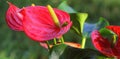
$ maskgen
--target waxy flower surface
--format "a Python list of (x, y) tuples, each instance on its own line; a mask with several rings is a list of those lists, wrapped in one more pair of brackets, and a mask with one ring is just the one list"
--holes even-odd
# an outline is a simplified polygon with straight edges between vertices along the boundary
[(106, 28), (112, 31), (116, 34), (118, 38), (116, 42), (114, 43), (110, 42), (107, 38), (102, 37), (100, 33), (98, 32), (100, 31), (95, 30), (92, 32), (91, 37), (93, 43), (96, 49), (98, 49), (100, 52), (109, 57), (117, 57), (115, 58), (120, 59), (120, 26), (107, 26)]
[(31, 7), (27, 7), (22, 11), (23, 17), (24, 15), (23, 21), (23, 25), (25, 33), (34, 40), (41, 41), (49, 40), (55, 38), (57, 38), (64, 34), (69, 30), (72, 23), (71, 23), (69, 15), (67, 13), (57, 9), (54, 9), (55, 12), (58, 18), (60, 23), (60, 27), (56, 26), (53, 20), (52, 19), (52, 18), (47, 8), (42, 6), (29, 6)]
[[(15, 24), (19, 25), (19, 23), (20, 23), (20, 27), (22, 27), (22, 29), (28, 36), (34, 40), (37, 41), (42, 42), (40, 41), (45, 41), (50, 40), (54, 38), (58, 38), (60, 37), (67, 32), (70, 28), (72, 24), (71, 20), (70, 22), (70, 18), (69, 14), (61, 10), (55, 8), (52, 10), (54, 10), (59, 22), (59, 27), (57, 26), (56, 25), (54, 22), (52, 17), (47, 7), (45, 6), (28, 6), (20, 9), (15, 6), (12, 4), (10, 4), (10, 6), (7, 12), (6, 17), (8, 25), (13, 29), (15, 29), (18, 27), (16, 26), (11, 26), (13, 25), (17, 25)], [(17, 21), (21, 21), (18, 23), (15, 21)], [(21, 30), (21, 29), (17, 29), (17, 30)], [(22, 14), (22, 19), (21, 17)], [(11, 7), (12, 5), (12, 9)]]
[(9, 7), (6, 13), (6, 21), (9, 27), (13, 30), (19, 31), (23, 31), (22, 23), (23, 17), (19, 12), (21, 10), (19, 8), (9, 2), (8, 1)]

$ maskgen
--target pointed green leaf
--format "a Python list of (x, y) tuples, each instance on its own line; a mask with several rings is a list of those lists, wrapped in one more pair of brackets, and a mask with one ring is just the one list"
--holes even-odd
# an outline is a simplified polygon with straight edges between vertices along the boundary
[(73, 23), (71, 30), (73, 30), (75, 34), (80, 35), (78, 36), (82, 36), (80, 30), (79, 22), (77, 21), (78, 17), (77, 19), (77, 13), (71, 13), (70, 16)]
[(67, 1), (63, 1), (58, 7), (60, 9), (65, 11), (69, 13), (76, 13), (76, 11), (67, 4)]
[(80, 28), (82, 34), (83, 32), (84, 25), (86, 18), (87, 20), (88, 14), (87, 13), (78, 13), (77, 16), (78, 16), (78, 20), (80, 24)]
[[(111, 42), (113, 42), (113, 38), (114, 34), (117, 38), (117, 35), (111, 31), (105, 28), (103, 28), (99, 30), (102, 36), (106, 38)], [(115, 43), (116, 41), (117, 40), (114, 41)]]
[(98, 23), (97, 21), (96, 27), (99, 29), (109, 25), (109, 23), (105, 18), (101, 17), (100, 16)]
[(109, 36), (110, 34), (110, 36), (114, 34), (113, 32), (105, 28), (103, 28), (99, 30), (102, 36), (107, 36), (105, 35)]
[(61, 55), (62, 55), (64, 51), (67, 46), (68, 45), (62, 44), (58, 45), (52, 46), (54, 47), (50, 50), (50, 54), (49, 59), (59, 59)]
[(53, 47), (50, 51), (50, 54), (49, 59), (98, 59), (98, 56), (104, 57), (102, 54), (95, 50), (91, 49), (83, 49), (75, 48), (68, 46), (64, 44), (59, 44), (61, 45), (57, 45)]

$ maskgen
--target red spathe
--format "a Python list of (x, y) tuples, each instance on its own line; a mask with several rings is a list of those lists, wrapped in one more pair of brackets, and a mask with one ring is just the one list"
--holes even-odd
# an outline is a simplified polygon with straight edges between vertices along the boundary
[[(21, 11), (21, 15), (22, 13), (24, 17), (23, 18), (23, 25), (24, 31), (28, 36), (34, 40), (39, 41), (45, 41), (50, 40), (54, 38), (57, 38), (66, 33), (70, 28), (72, 24), (71, 20), (70, 22), (70, 18), (69, 14), (63, 11), (56, 9), (54, 9), (55, 12), (57, 16), (60, 23), (60, 27), (57, 27), (52, 19), (52, 18), (47, 8), (43, 6), (30, 6), (25, 8)], [(65, 26), (63, 25), (66, 24)]]
[(109, 57), (116, 57), (118, 59), (120, 58), (120, 26), (116, 26), (110, 25), (112, 26), (107, 26), (106, 28), (112, 31), (117, 35), (118, 39), (114, 45), (115, 46), (110, 46), (113, 45), (113, 44), (108, 41), (109, 40), (101, 36), (99, 32), (96, 30), (94, 30), (91, 34), (91, 38), (94, 45), (96, 49), (98, 49), (100, 52)]
[(9, 2), (8, 1), (9, 7), (6, 13), (6, 21), (8, 25), (12, 30), (19, 31), (23, 31), (22, 23), (23, 17), (19, 12), (21, 10), (14, 5)]
[(7, 3), (10, 5), (6, 13), (6, 21), (9, 27), (13, 30), (19, 31), (23, 31), (32, 39), (36, 41), (40, 41), (38, 42), (50, 40), (54, 38), (58, 38), (60, 37), (67, 32), (70, 28), (72, 24), (71, 20), (70, 22), (70, 18), (69, 14), (61, 10), (57, 9), (54, 8), (54, 10), (58, 18), (60, 25), (60, 27), (56, 26), (56, 25), (53, 20), (52, 17), (49, 12), (47, 8), (48, 7), (42, 6), (28, 6), (20, 9), (14, 5), (9, 2)]

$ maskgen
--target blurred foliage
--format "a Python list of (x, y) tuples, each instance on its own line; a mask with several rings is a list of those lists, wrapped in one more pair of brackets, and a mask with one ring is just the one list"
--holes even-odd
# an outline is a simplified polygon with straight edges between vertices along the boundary
[[(1, 30), (0, 35), (0, 59), (48, 59), (48, 51), (42, 47), (40, 46), (38, 42), (35, 42), (31, 40), (22, 32), (16, 32), (9, 29), (5, 21), (5, 13), (8, 7), (8, 4), (5, 2), (8, 0), (0, 0), (0, 32)], [(119, 18), (120, 20), (119, 14), (120, 16), (120, 0), (68, 0), (67, 2), (73, 9), (77, 11), (82, 12), (88, 13), (89, 16), (87, 21), (90, 21), (91, 23), (91, 19), (93, 21), (98, 21), (99, 17), (101, 17), (101, 16), (107, 19), (110, 23), (111, 24), (120, 25), (120, 21)], [(33, 3), (37, 5), (45, 5), (49, 4), (54, 7), (58, 7), (58, 5), (64, 0), (9, 0), (7, 1), (11, 2), (17, 6), (21, 8), (24, 6), (28, 6), (32, 4)], [(75, 42), (77, 41), (79, 42), (80, 37), (71, 30), (65, 35), (64, 34), (65, 39), (69, 39), (65, 41), (71, 41)], [(86, 44), (89, 45), (89, 42)], [(90, 46), (88, 47), (93, 47), (91, 46)], [(74, 35), (69, 35), (72, 34)]]
[(50, 59), (98, 59), (99, 56), (99, 58), (102, 57), (100, 58), (104, 57), (106, 57), (102, 55), (102, 54), (95, 50), (91, 49), (83, 49), (75, 48), (68, 46), (64, 44), (59, 44), (61, 45), (56, 45), (53, 47), (52, 48), (50, 52)]
[[(80, 1), (76, 0), (69, 0), (68, 2), (70, 6), (74, 8), (76, 10), (80, 12), (85, 12), (89, 14), (89, 17), (90, 21), (93, 20), (95, 20), (99, 18), (99, 17), (103, 17), (107, 19), (110, 23), (110, 24), (119, 25), (120, 25), (119, 21), (120, 22), (119, 18), (120, 20), (119, 14), (120, 16), (120, 6), (119, 8), (120, 4), (120, 0), (78, 0)], [(116, 22), (117, 21), (119, 22)]]

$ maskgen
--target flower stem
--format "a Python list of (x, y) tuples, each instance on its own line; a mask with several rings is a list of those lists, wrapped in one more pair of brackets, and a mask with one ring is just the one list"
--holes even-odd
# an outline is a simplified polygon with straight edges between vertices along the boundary
[(64, 44), (64, 40), (63, 36), (59, 39), (61, 39), (61, 43)]
[(84, 49), (85, 47), (86, 41), (86, 37), (82, 37), (82, 44), (81, 48)]
[(49, 51), (50, 49), (50, 45), (48, 41), (46, 41), (46, 43), (48, 47)]
[(57, 43), (56, 38), (54, 38), (54, 43), (56, 46)]

